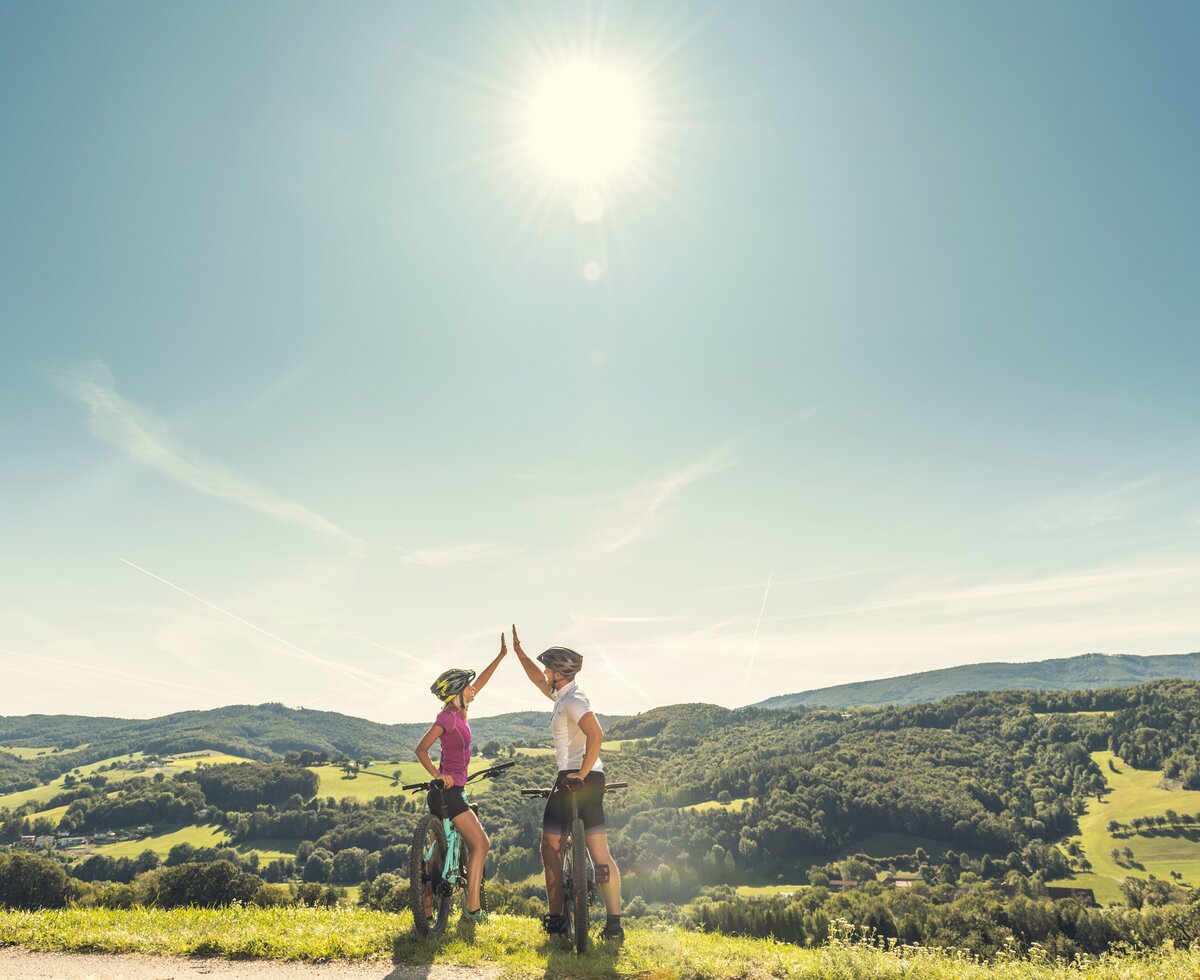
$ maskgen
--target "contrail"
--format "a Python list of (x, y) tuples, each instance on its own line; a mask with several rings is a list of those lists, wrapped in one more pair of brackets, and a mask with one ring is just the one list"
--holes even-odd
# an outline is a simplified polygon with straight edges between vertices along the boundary
[(757, 651), (759, 630), (765, 610), (773, 576), (773, 568), (769, 573), (753, 636), (751, 653), (743, 681), (743, 689), (748, 684), (753, 667)]
[(379, 650), (405, 658), (423, 666), (428, 666), (428, 661), (402, 650), (389, 647), (367, 638), (351, 633), (344, 633), (343, 635), (373, 647)]
[[(197, 688), (195, 684), (187, 684), (161, 679), (153, 679), (140, 675), (95, 664), (80, 663), (39, 655), (28, 654), (8, 649), (0, 649), (0, 655), (19, 658), (39, 664), (52, 664), (63, 667), (116, 677), (151, 687), (179, 689), (194, 693), (198, 691), (214, 696), (220, 693), (209, 689)], [(43, 669), (41, 676), (46, 676)]]
[(637, 694), (650, 707), (654, 707), (654, 701), (639, 687), (614, 665), (604, 646), (600, 644), (592, 630), (573, 613), (568, 613), (575, 625), (586, 632), (595, 648), (600, 654), (604, 661), (606, 669)]
[(302, 658), (310, 662), (338, 672), (371, 691), (377, 691), (376, 686), (362, 679), (358, 674), (366, 673), (378, 684), (382, 679), (368, 673), (327, 660), (300, 647), (195, 594), (124, 558), (120, 558), (120, 561), (197, 602), (272, 640), (297, 654)]

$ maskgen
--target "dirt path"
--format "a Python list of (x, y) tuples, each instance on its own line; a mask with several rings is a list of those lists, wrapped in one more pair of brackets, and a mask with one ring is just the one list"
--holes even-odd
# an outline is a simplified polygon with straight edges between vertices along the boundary
[(5, 980), (186, 980), (190, 978), (210, 978), (214, 980), (363, 980), (493, 980), (498, 974), (494, 971), (446, 965), (412, 966), (385, 963), (302, 963), (186, 958), (165, 956), (55, 953), (35, 953), (16, 948), (0, 949), (0, 979)]

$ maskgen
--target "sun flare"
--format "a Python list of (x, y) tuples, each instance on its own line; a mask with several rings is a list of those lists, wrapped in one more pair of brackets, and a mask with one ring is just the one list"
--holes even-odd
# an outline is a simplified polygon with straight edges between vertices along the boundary
[(533, 157), (554, 179), (582, 187), (594, 187), (629, 171), (636, 164), (645, 126), (644, 114), (637, 86), (632, 75), (618, 67), (581, 59), (546, 71), (532, 91), (525, 119), (530, 150)]

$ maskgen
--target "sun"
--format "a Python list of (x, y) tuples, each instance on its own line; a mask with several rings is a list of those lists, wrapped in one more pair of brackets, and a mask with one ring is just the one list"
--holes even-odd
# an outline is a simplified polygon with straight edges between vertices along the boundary
[(547, 69), (534, 85), (523, 117), (529, 153), (554, 181), (572, 185), (581, 190), (594, 189), (632, 171), (637, 164), (646, 126), (645, 113), (634, 74), (620, 67), (582, 58)]

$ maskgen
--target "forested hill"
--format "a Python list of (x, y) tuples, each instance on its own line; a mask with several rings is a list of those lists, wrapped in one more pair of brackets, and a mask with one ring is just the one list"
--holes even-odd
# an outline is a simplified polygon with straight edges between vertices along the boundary
[[(308, 749), (356, 758), (366, 753), (378, 758), (407, 757), (429, 723), (386, 725), (333, 712), (291, 708), (275, 703), (256, 705), (236, 705), (202, 711), (190, 711), (148, 719), (127, 719), (65, 715), (36, 715), (0, 717), (0, 745), (54, 747), (75, 757), (82, 751), (100, 758), (135, 750), (158, 754), (186, 752), (197, 749), (218, 749), (240, 756), (267, 760), (281, 756), (287, 751)], [(549, 712), (527, 711), (472, 720), (476, 739), (531, 746), (547, 742), (549, 730)], [(87, 749), (68, 751), (86, 745)]]
[(958, 694), (1008, 690), (1082, 690), (1135, 684), (1164, 679), (1200, 680), (1200, 652), (1178, 655), (1138, 656), (1091, 653), (1075, 657), (1024, 663), (989, 663), (965, 665), (876, 680), (846, 684), (769, 698), (754, 706), (774, 709), (816, 706), (838, 708), (872, 705), (904, 705), (935, 701)]

